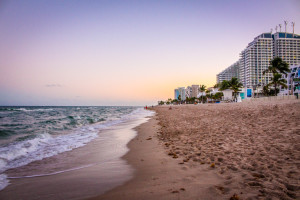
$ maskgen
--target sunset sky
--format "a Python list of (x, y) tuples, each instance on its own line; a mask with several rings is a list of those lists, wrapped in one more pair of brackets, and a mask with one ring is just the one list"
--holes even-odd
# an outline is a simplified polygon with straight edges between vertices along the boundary
[[(216, 74), (235, 62), (239, 59), (239, 53), (258, 35), (271, 29), (285, 20), (296, 22), (295, 33), (300, 34), (300, 0), (250, 0), (182, 1), (152, 0), (128, 1), (124, 0), (118, 1), (111, 0), (88, 1), (28, 0), (24, 1), (0, 0), (0, 105), (129, 105), (151, 105), (168, 98), (174, 98), (174, 88), (181, 86), (185, 87), (194, 84), (214, 85), (216, 81)], [(292, 28), (289, 23), (287, 31), (292, 32)]]

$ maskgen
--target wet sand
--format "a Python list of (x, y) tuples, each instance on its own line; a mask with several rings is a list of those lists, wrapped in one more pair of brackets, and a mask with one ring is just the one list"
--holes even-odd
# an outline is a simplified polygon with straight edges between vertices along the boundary
[(228, 104), (185, 105), (173, 106), (170, 111), (169, 106), (158, 106), (153, 109), (158, 113), (150, 121), (138, 127), (138, 136), (129, 143), (130, 152), (124, 157), (136, 170), (134, 179), (102, 195), (91, 199), (229, 199), (234, 196), (238, 199), (300, 199), (300, 124), (300, 100), (281, 100), (279, 101), (252, 102)]

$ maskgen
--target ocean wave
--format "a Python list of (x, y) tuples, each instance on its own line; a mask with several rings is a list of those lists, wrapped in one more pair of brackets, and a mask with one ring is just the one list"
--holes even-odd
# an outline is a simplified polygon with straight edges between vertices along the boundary
[(43, 108), (36, 109), (22, 108), (7, 108), (8, 111), (17, 111), (32, 112), (43, 112), (48, 111), (52, 111), (55, 109), (49, 108), (45, 108), (41, 109)]
[(94, 139), (98, 136), (97, 133), (90, 130), (87, 132), (81, 131), (77, 131), (76, 133), (65, 135), (61, 135), (54, 137), (46, 133), (39, 135), (35, 138), (16, 142), (5, 147), (0, 148), (0, 159), (3, 163), (0, 169), (0, 173), (8, 169), (14, 168), (26, 165), (34, 161), (53, 156), (63, 152), (68, 151), (83, 146), (87, 143)]
[[(81, 147), (92, 141), (93, 139), (97, 138), (100, 130), (106, 129), (126, 121), (141, 118), (148, 116), (153, 115), (153, 112), (146, 111), (142, 108), (138, 108), (128, 114), (121, 116), (117, 118), (110, 117), (105, 121), (102, 119), (95, 123), (88, 125), (83, 126), (79, 128), (70, 131), (73, 131), (69, 134), (57, 135), (51, 135), (47, 133), (39, 134), (35, 134), (34, 137), (26, 137), (0, 148), (0, 174), (9, 169), (20, 167), (28, 164), (34, 161), (40, 160), (68, 151), (70, 151), (76, 148)], [(0, 190), (9, 183), (5, 180), (1, 182), (1, 174), (0, 176)], [(5, 177), (3, 174), (2, 178)]]

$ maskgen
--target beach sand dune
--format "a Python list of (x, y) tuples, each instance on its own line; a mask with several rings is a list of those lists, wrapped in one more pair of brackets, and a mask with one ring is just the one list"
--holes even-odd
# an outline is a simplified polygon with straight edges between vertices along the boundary
[(249, 200), (256, 199), (300, 199), (300, 193), (300, 108), (300, 100), (282, 100), (280, 101), (256, 102), (221, 104), (188, 105), (168, 106), (158, 106), (154, 108), (157, 114), (148, 122), (137, 127), (138, 136), (129, 143), (130, 152), (124, 157), (136, 170), (135, 177), (127, 183), (93, 199), (217, 199), (245, 199)]

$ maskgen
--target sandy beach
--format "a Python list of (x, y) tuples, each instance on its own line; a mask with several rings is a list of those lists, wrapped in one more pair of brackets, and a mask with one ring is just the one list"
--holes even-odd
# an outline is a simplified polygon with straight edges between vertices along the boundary
[(158, 106), (153, 109), (158, 113), (150, 121), (136, 128), (138, 135), (129, 144), (130, 152), (123, 157), (135, 168), (135, 177), (127, 183), (93, 199), (235, 199), (300, 199), (299, 169), (300, 165), (300, 127), (299, 123), (300, 117), (300, 100), (281, 100), (279, 101), (251, 102), (228, 104), (184, 105), (176, 106)]

